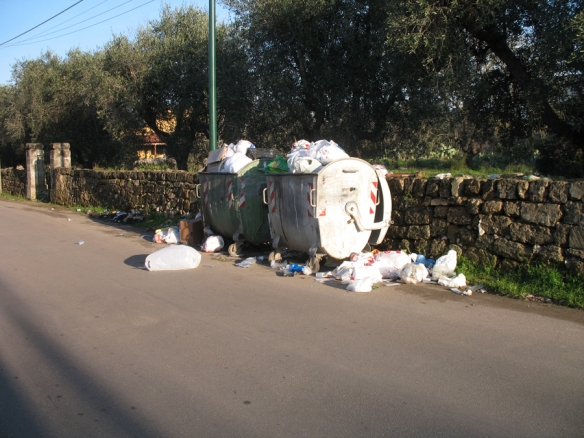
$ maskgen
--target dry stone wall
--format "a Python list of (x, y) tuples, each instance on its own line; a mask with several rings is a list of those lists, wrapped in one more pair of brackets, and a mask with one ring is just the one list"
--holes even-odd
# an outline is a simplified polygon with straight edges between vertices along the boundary
[(139, 209), (145, 212), (162, 211), (180, 213), (194, 213), (198, 211), (195, 187), (198, 182), (198, 175), (182, 171), (112, 171), (78, 170), (67, 168), (57, 168), (54, 172), (54, 188), (51, 194), (52, 202), (63, 205), (102, 206), (120, 209)]
[(26, 197), (26, 185), (27, 179), (25, 170), (20, 170), (12, 168), (7, 168), (5, 169), (1, 169), (1, 176), (0, 174), (1, 182), (2, 192), (15, 196)]
[(530, 181), (511, 179), (487, 180), (461, 177), (446, 179), (389, 178), (393, 207), (393, 224), (384, 243), (388, 248), (403, 249), (433, 257), (441, 256), (448, 248), (455, 249), (473, 261), (488, 261), (504, 269), (508, 269), (534, 261), (558, 263), (564, 263), (577, 272), (584, 272), (584, 181), (568, 182), (542, 180)]

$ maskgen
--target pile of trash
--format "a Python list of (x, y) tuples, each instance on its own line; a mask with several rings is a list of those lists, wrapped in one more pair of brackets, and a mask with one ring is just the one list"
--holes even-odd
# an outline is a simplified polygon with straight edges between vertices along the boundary
[(145, 218), (143, 214), (138, 210), (134, 209), (129, 212), (123, 211), (105, 211), (97, 216), (98, 218), (104, 220), (112, 222), (121, 223), (133, 223), (142, 222)]
[(306, 173), (318, 172), (323, 166), (333, 161), (344, 158), (349, 158), (349, 155), (337, 144), (333, 141), (325, 140), (320, 140), (312, 143), (305, 140), (300, 140), (293, 143), (290, 153), (287, 156), (285, 161), (283, 157), (278, 157), (267, 165), (266, 171), (273, 173), (281, 172)]
[[(457, 294), (470, 295), (476, 290), (483, 292), (482, 286), (472, 287), (467, 287), (466, 277), (462, 273), (456, 276), (457, 256), (456, 251), (451, 250), (445, 255), (437, 259), (427, 259), (424, 255), (399, 251), (384, 251), (374, 250), (373, 252), (352, 254), (349, 260), (345, 261), (331, 272), (316, 272), (316, 281), (323, 282), (333, 280), (337, 280), (347, 285), (347, 290), (355, 292), (371, 292), (375, 284), (382, 282), (399, 282), (407, 284), (426, 283), (434, 283), (448, 288)], [(272, 261), (271, 265), (272, 269), (281, 271), (283, 276), (293, 276), (295, 272), (301, 272), (306, 275), (312, 275), (311, 270), (306, 266), (291, 264), (285, 262), (279, 263)]]

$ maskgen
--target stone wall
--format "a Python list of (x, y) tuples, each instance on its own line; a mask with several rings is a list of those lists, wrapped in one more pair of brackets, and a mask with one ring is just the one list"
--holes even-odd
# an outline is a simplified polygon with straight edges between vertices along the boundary
[(20, 170), (12, 168), (8, 168), (4, 169), (1, 169), (1, 176), (2, 192), (15, 196), (26, 197), (26, 185), (27, 179), (25, 170)]
[(393, 202), (393, 224), (384, 243), (392, 249), (404, 249), (434, 257), (441, 255), (449, 248), (455, 249), (474, 261), (488, 261), (507, 269), (534, 261), (565, 263), (577, 272), (584, 272), (584, 181), (568, 182), (542, 180), (530, 181), (509, 179), (487, 180), (461, 177), (445, 179), (389, 178)]
[(196, 174), (180, 171), (169, 172), (165, 171), (111, 171), (77, 170), (66, 168), (57, 168), (54, 172), (54, 188), (51, 201), (55, 203), (65, 205), (98, 206), (119, 209), (139, 209), (144, 212), (163, 211), (179, 213), (194, 213), (198, 211), (197, 200), (195, 194), (195, 186), (199, 182)]

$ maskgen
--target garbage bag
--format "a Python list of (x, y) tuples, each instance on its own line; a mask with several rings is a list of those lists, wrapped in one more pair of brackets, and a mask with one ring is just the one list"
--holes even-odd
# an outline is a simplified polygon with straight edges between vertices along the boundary
[(308, 151), (304, 150), (300, 150), (300, 151), (289, 154), (287, 162), (289, 170), (293, 173), (309, 173), (317, 171), (321, 169), (322, 165), (319, 161), (314, 158), (309, 156)]
[(354, 292), (371, 292), (372, 290), (372, 283), (370, 279), (361, 279), (359, 280), (355, 280), (350, 282), (347, 287), (346, 290)]
[(441, 276), (450, 277), (454, 274), (457, 264), (457, 254), (455, 250), (450, 250), (447, 254), (438, 258), (432, 272), (432, 279), (437, 280)]
[(407, 264), (411, 262), (410, 258), (405, 252), (399, 251), (385, 251), (377, 255), (376, 260), (379, 261), (383, 260), (388, 266), (396, 268), (400, 270)]
[(399, 276), (400, 269), (396, 268), (396, 267), (389, 264), (383, 258), (379, 261), (375, 261), (372, 266), (373, 266), (379, 270), (381, 274), (383, 279), (397, 279)]
[(315, 142), (314, 148), (316, 151), (315, 158), (325, 165), (333, 161), (343, 158), (347, 158), (349, 157), (339, 145), (332, 141), (322, 140)]
[(423, 265), (430, 271), (431, 271), (436, 262), (436, 261), (432, 259), (428, 259), (423, 255), (419, 254), (414, 262), (414, 263)]
[(239, 152), (235, 152), (232, 156), (228, 158), (222, 163), (221, 168), (221, 172), (232, 173), (237, 173), (245, 166), (253, 161), (252, 159), (248, 157), (244, 154)]
[(266, 173), (285, 173), (289, 172), (289, 168), (286, 159), (282, 156), (277, 156), (273, 161), (269, 162), (265, 168)]
[(428, 276), (428, 272), (424, 265), (420, 265), (412, 263), (408, 263), (410, 264), (405, 265), (400, 272), (400, 276), (401, 280), (408, 284), (415, 284), (422, 281)]
[(461, 273), (457, 277), (453, 278), (449, 278), (443, 277), (438, 280), (438, 284), (450, 288), (457, 288), (466, 286), (466, 279), (465, 275)]
[(224, 241), (222, 237), (217, 235), (210, 235), (205, 241), (202, 246), (201, 249), (203, 252), (212, 253), (222, 249), (224, 245)]
[(157, 251), (147, 256), (145, 263), (146, 269), (150, 271), (177, 270), (193, 269), (199, 266), (201, 259), (201, 255), (193, 248), (187, 245), (172, 245)]
[(180, 240), (180, 234), (179, 230), (175, 227), (169, 227), (165, 228), (157, 229), (153, 238), (154, 242), (158, 243), (177, 244)]
[(356, 280), (366, 280), (364, 279), (370, 280), (372, 284), (380, 282), (383, 278), (381, 273), (379, 269), (373, 266), (363, 266), (359, 267), (355, 267), (353, 271), (353, 279)]

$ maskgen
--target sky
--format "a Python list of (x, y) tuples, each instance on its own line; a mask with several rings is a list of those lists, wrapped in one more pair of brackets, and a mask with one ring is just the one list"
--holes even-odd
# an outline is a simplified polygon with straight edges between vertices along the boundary
[[(12, 66), (19, 60), (28, 59), (35, 59), (48, 50), (60, 56), (65, 56), (70, 49), (78, 48), (84, 51), (92, 51), (101, 47), (111, 40), (114, 34), (133, 36), (136, 29), (151, 20), (157, 19), (164, 4), (169, 4), (172, 8), (184, 5), (194, 5), (208, 12), (210, 0), (32, 0), (0, 0), (0, 84), (5, 85), (10, 82)], [(216, 22), (229, 20), (228, 12), (217, 0), (216, 9)]]

